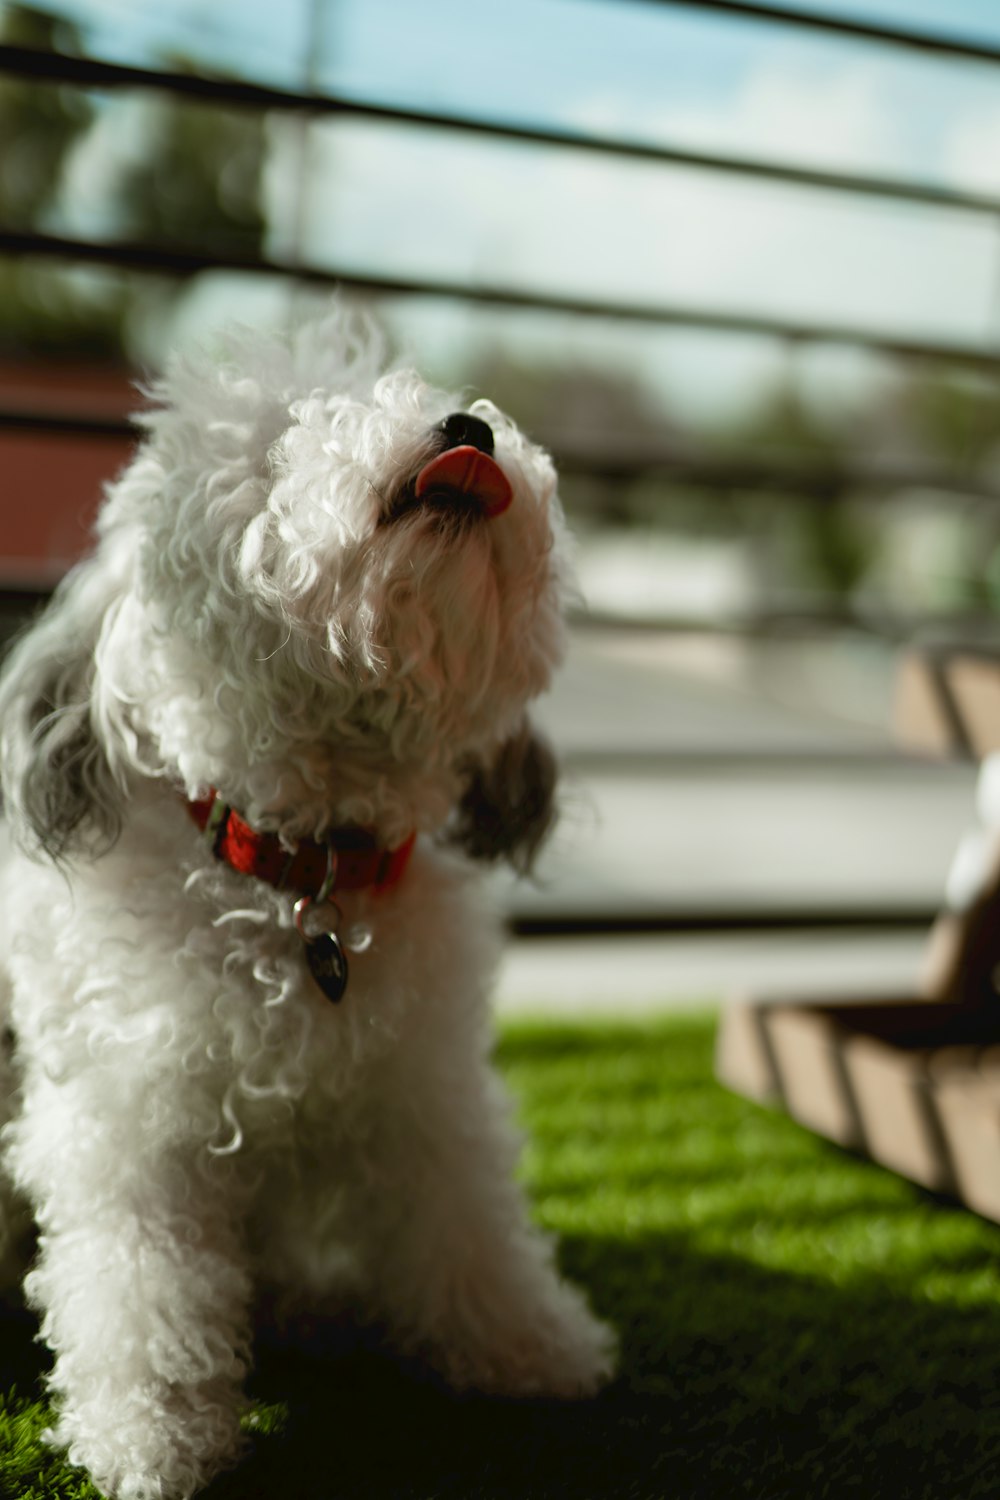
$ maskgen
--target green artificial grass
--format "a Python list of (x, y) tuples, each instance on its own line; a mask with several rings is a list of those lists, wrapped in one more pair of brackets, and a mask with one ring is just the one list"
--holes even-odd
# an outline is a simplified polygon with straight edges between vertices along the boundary
[[(711, 1079), (712, 1019), (698, 1015), (633, 1025), (520, 1025), (504, 1030), (499, 1056), (532, 1137), (523, 1168), (540, 1222), (560, 1237), (562, 1263), (622, 1335), (622, 1374), (597, 1400), (576, 1404), (458, 1399), (374, 1353), (354, 1353), (332, 1361), (269, 1356), (255, 1375), (250, 1456), (205, 1492), (213, 1500), (512, 1500), (698, 1497), (841, 1497), (946, 1500), (1000, 1493), (1000, 1229), (812, 1136), (790, 1121), (724, 1092)], [(0, 1414), (0, 1487), (17, 1500), (91, 1497), (95, 1491), (40, 1446), (39, 1356), (28, 1328), (12, 1322), (0, 1347), (0, 1373), (7, 1393)]]

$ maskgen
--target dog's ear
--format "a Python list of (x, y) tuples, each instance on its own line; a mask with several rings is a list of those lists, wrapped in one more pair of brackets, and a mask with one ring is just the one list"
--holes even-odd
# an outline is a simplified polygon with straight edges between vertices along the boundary
[(542, 843), (555, 823), (557, 766), (553, 750), (525, 718), (516, 733), (504, 741), (488, 761), (476, 761), (469, 769), (467, 785), (449, 829), (450, 840), (460, 845), (471, 858), (492, 861), (506, 859), (519, 874), (529, 873)]
[(30, 852), (43, 852), (56, 861), (78, 851), (96, 856), (114, 843), (121, 829), (121, 793), (94, 725), (92, 697), (95, 652), (108, 604), (108, 589), (93, 564), (85, 562), (61, 584), (41, 616), (24, 630), (11, 651), (0, 679), (0, 774), (4, 811), (17, 841)]

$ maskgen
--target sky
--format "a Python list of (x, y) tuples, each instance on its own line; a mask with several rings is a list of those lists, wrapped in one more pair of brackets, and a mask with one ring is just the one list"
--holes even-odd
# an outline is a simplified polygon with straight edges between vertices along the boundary
[[(58, 11), (82, 26), (89, 52), (114, 60), (162, 65), (179, 56), (273, 85), (337, 91), (356, 99), (581, 131), (708, 152), (1000, 192), (1000, 67), (935, 58), (671, 5), (622, 0), (348, 0), (157, 0), (60, 0)], [(898, 335), (978, 344), (1000, 337), (1000, 233), (992, 218), (778, 186), (738, 176), (601, 159), (591, 153), (539, 150), (432, 131), (403, 131), (349, 119), (317, 123), (307, 143), (313, 176), (306, 225), (306, 259), (367, 272), (471, 281), (871, 328)], [(572, 327), (563, 320), (531, 331), (523, 320), (510, 322), (521, 339), (585, 350), (601, 338), (610, 358), (670, 369), (675, 399), (697, 401), (743, 388), (773, 349), (732, 339), (720, 364), (718, 340)], [(785, 0), (789, 7), (1000, 43), (1000, 5), (994, 0)], [(290, 216), (287, 188), (300, 142), (277, 130), (266, 184), (278, 249)], [(475, 322), (464, 309), (411, 312), (413, 337), (453, 349)], [(99, 212), (92, 161), (81, 163), (76, 213)], [(120, 132), (112, 101), (103, 149)], [(196, 300), (189, 321), (205, 316)]]

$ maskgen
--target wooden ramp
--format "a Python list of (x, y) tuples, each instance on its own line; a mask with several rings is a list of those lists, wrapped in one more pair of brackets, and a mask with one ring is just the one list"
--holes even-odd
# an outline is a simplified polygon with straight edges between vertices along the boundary
[(717, 1043), (716, 1074), (726, 1086), (761, 1103), (781, 1107), (806, 1126), (844, 1146), (863, 1153), (929, 1189), (954, 1196), (982, 1215), (1000, 1222), (1000, 654), (945, 650), (912, 654), (903, 661), (898, 678), (896, 724), (907, 746), (936, 756), (972, 755), (981, 762), (978, 793), (979, 824), (960, 842), (948, 880), (946, 902), (929, 935), (923, 969), (915, 994), (873, 1003), (845, 1003), (819, 995), (796, 1002), (756, 997), (733, 1002), (724, 1014)]

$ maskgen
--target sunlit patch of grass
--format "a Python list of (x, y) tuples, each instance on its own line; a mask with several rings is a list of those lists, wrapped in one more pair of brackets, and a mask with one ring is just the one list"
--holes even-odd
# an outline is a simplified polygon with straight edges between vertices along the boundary
[(25, 1398), (14, 1385), (5, 1393), (0, 1408), (0, 1493), (13, 1500), (49, 1500), (56, 1495), (62, 1500), (96, 1500), (98, 1493), (81, 1472), (70, 1468), (43, 1440), (43, 1433), (51, 1419), (46, 1404), (35, 1395)]

